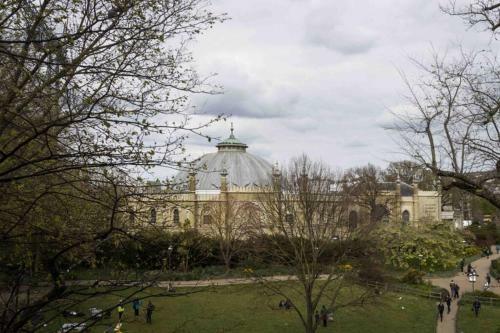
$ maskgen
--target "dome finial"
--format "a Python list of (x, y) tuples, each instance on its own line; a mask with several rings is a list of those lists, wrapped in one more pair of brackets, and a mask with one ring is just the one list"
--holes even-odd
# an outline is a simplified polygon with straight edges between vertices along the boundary
[(234, 135), (234, 126), (232, 122), (231, 121), (231, 125), (230, 129), (231, 133), (229, 137), (223, 141), (216, 145), (219, 149), (219, 151), (222, 150), (230, 150), (245, 151), (245, 150), (248, 146), (245, 144), (240, 142)]

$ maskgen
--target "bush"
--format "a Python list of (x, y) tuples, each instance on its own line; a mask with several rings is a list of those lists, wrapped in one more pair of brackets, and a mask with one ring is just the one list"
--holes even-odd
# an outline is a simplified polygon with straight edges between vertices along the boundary
[(466, 230), (474, 234), (475, 240), (476, 245), (483, 247), (492, 245), (500, 242), (500, 231), (497, 227), (495, 223), (485, 223), (473, 222)]
[(379, 265), (370, 263), (368, 265), (364, 265), (360, 266), (360, 268), (358, 272), (358, 277), (362, 280), (370, 281), (383, 282), (385, 281), (385, 278), (383, 270)]
[(496, 279), (500, 278), (500, 257), (499, 259), (493, 260), (491, 263), (490, 272), (491, 276), (495, 278)]
[(409, 269), (401, 279), (402, 282), (410, 284), (421, 284), (424, 282), (423, 278), (426, 274), (422, 272), (415, 269)]
[(465, 242), (461, 234), (456, 231), (451, 229), (448, 224), (439, 223), (435, 223), (421, 226), (417, 228), (412, 226), (403, 226), (395, 224), (382, 225), (376, 230), (371, 235), (380, 250), (383, 254), (386, 263), (398, 269), (419, 269), (429, 272), (456, 269), (460, 260), (470, 254), (476, 252), (476, 247), (471, 247)]

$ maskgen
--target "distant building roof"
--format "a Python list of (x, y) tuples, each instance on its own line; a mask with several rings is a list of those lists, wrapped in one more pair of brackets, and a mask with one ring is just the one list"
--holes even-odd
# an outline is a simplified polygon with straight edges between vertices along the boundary
[[(220, 180), (222, 172), (227, 172), (227, 183), (230, 191), (232, 187), (255, 187), (267, 185), (271, 182), (272, 169), (272, 165), (263, 159), (259, 157), (246, 152), (247, 145), (239, 141), (234, 135), (234, 130), (231, 125), (231, 133), (229, 137), (216, 145), (218, 151), (214, 153), (209, 153), (202, 156), (193, 163), (193, 170), (196, 174), (196, 190), (206, 191), (220, 189)], [(175, 183), (182, 184), (182, 188), (186, 189), (189, 175), (189, 171), (181, 171), (175, 178)]]
[[(404, 182), (400, 182), (400, 195), (403, 196), (413, 196), (414, 192), (414, 190), (412, 186)], [(397, 182), (381, 182), (380, 184), (380, 188), (381, 190), (390, 191), (395, 191), (397, 186)]]

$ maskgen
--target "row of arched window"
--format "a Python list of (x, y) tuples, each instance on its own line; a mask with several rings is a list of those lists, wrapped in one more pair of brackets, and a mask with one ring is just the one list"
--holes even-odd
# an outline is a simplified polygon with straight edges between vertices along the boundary
[[(352, 211), (349, 213), (348, 222), (348, 227), (351, 229), (355, 229), (357, 226), (359, 221), (358, 214), (356, 211)], [(401, 216), (403, 224), (409, 224), (410, 220), (410, 214), (408, 210), (404, 210), (402, 213), (402, 216)]]
[[(350, 229), (354, 229), (357, 227), (359, 218), (358, 217), (358, 212), (354, 211), (349, 212), (348, 225)], [(179, 224), (180, 220), (179, 209), (175, 207), (172, 211), (172, 220), (174, 224)], [(157, 212), (155, 208), (150, 208), (150, 216), (149, 220), (150, 224), (157, 224)], [(407, 225), (410, 221), (410, 214), (408, 210), (404, 210), (402, 214), (402, 222)], [(202, 220), (205, 225), (211, 224), (214, 220), (210, 214), (203, 214)], [(293, 214), (287, 213), (285, 217), (287, 223), (293, 223), (294, 219)], [(130, 220), (132, 223), (135, 221), (135, 217), (133, 213), (130, 213)]]
[[(157, 222), (157, 211), (155, 208), (151, 208), (149, 212), (149, 223), (152, 224), (156, 224)], [(180, 213), (178, 208), (174, 208), (172, 211), (172, 220), (173, 224), (179, 224), (180, 222)], [(203, 224), (207, 225), (213, 223), (213, 218), (211, 214), (205, 213), (202, 218)], [(131, 223), (135, 222), (135, 215), (131, 211), (130, 216), (130, 221)]]
[[(157, 222), (157, 211), (155, 208), (151, 208), (149, 214), (149, 223), (152, 224), (156, 224)], [(180, 220), (179, 210), (178, 208), (174, 208), (172, 211), (172, 220), (174, 224), (179, 224)]]

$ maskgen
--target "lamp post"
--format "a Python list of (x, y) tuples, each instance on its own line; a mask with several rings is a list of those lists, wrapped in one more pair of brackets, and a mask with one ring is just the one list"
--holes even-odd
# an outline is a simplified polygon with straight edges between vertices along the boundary
[(168, 257), (168, 270), (170, 273), (171, 263), (171, 255), (173, 251), (173, 246), (171, 245), (169, 245), (167, 249)]
[(478, 274), (477, 273), (475, 270), (471, 270), (473, 271), (468, 275), (468, 279), (472, 284), (472, 292), (474, 292), (474, 285), (477, 279)]

